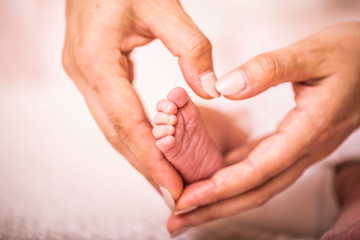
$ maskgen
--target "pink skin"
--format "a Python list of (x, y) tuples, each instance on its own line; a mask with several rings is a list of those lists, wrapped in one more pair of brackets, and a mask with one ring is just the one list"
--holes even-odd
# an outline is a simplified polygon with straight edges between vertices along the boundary
[(202, 120), (200, 112), (196, 105), (192, 101), (186, 92), (183, 88), (177, 87), (172, 90), (168, 95), (166, 100), (160, 100), (157, 105), (157, 113), (154, 119), (156, 125), (153, 130), (153, 135), (157, 140), (156, 145), (164, 154), (168, 161), (172, 163), (175, 168), (181, 173), (186, 183), (192, 183), (202, 179), (209, 178), (218, 170), (224, 166), (223, 158), (208, 133)]
[(322, 236), (320, 240), (330, 240), (353, 239), (360, 239), (360, 194), (359, 190), (360, 180), (360, 160), (354, 160), (346, 162), (337, 167), (337, 175), (335, 181), (335, 189), (339, 204), (340, 209), (339, 214), (333, 226)]

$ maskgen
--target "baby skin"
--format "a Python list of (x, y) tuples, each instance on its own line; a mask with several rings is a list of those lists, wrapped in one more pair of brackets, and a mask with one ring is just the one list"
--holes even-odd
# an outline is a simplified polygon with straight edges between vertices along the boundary
[(213, 175), (216, 171), (224, 167), (224, 161), (219, 151), (209, 135), (203, 122), (199, 109), (191, 100), (184, 88), (176, 87), (168, 94), (167, 99), (161, 100), (157, 103), (157, 113), (154, 119), (155, 126), (153, 130), (153, 134), (156, 139), (156, 145), (163, 153), (167, 159), (182, 175), (186, 183), (189, 184), (204, 179), (208, 178)]

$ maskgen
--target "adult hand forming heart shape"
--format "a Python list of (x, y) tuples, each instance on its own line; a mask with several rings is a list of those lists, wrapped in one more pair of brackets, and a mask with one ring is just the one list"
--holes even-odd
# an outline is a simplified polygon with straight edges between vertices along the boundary
[[(179, 64), (186, 80), (194, 91), (203, 98), (217, 97), (216, 91), (210, 85), (215, 83), (212, 63), (211, 44), (192, 21), (176, 0), (115, 0), (103, 2), (84, 0), (67, 0), (67, 25), (63, 56), (64, 67), (83, 95), (94, 117), (108, 140), (155, 188), (176, 200), (176, 210), (181, 211), (197, 207), (194, 211), (181, 215), (171, 215), (168, 222), (168, 230), (172, 233), (180, 231), (184, 227), (197, 225), (218, 218), (230, 215), (262, 204), (295, 181), (307, 167), (328, 155), (348, 136), (360, 125), (360, 23), (350, 23), (333, 27), (292, 45), (275, 51), (259, 55), (223, 77), (216, 84), (217, 91), (231, 99), (244, 99), (252, 97), (273, 86), (286, 82), (291, 82), (295, 93), (296, 106), (286, 117), (276, 131), (256, 144), (242, 144), (224, 157), (226, 163), (228, 158), (237, 159), (245, 157), (244, 161), (222, 168), (214, 173), (210, 171), (206, 174), (212, 175), (209, 179), (195, 182), (183, 189), (183, 179), (156, 147), (156, 142), (151, 133), (152, 127), (145, 114), (140, 101), (132, 86), (133, 74), (132, 64), (129, 55), (135, 47), (142, 46), (157, 38), (161, 39), (174, 56), (179, 57)], [(248, 154), (244, 155), (251, 147), (255, 148)], [(158, 147), (165, 147), (158, 143)]]

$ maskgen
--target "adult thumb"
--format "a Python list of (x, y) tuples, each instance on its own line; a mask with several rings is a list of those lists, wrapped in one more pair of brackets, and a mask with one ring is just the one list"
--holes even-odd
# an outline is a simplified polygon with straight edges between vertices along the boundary
[(199, 96), (207, 99), (220, 96), (220, 95), (215, 88), (216, 77), (213, 70), (212, 51), (212, 47), (210, 42), (207, 38), (185, 12), (178, 1), (168, 0), (166, 1), (157, 1), (158, 3), (150, 15), (148, 9), (143, 15), (150, 31), (156, 37), (160, 39), (174, 56), (178, 57), (179, 64), (185, 79), (189, 85)]
[(288, 47), (265, 53), (259, 55), (233, 70), (219, 79), (216, 84), (216, 88), (218, 92), (230, 99), (244, 99), (252, 97), (272, 87), (285, 82), (305, 82), (323, 77), (324, 70), (322, 63), (325, 58), (318, 53), (322, 51), (313, 51), (312, 47), (309, 47), (308, 42), (301, 42)]

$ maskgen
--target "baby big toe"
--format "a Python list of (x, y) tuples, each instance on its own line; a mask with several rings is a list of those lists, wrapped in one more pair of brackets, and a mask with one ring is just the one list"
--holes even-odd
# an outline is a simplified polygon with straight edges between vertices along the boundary
[(184, 89), (180, 87), (177, 87), (170, 91), (167, 97), (168, 100), (176, 104), (177, 107), (179, 108), (183, 107), (186, 103), (190, 101), (190, 98), (185, 89)]
[(177, 106), (172, 102), (168, 100), (163, 99), (158, 102), (156, 107), (158, 112), (162, 112), (171, 115), (175, 115), (177, 112)]

